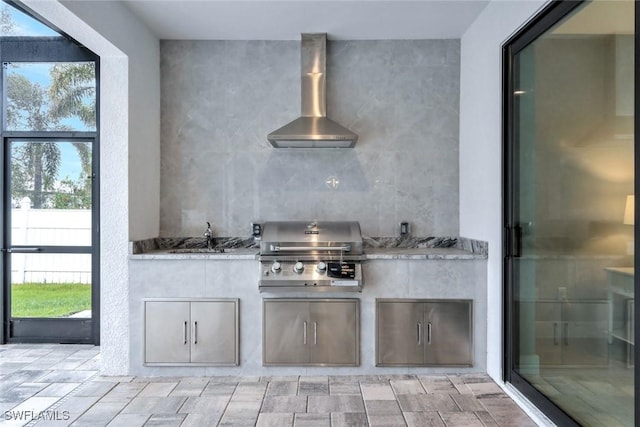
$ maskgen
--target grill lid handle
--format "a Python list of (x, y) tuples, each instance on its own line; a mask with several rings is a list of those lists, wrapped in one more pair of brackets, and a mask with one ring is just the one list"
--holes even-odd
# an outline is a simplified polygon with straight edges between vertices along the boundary
[(338, 250), (347, 252), (351, 251), (351, 245), (335, 246), (288, 246), (282, 247), (278, 245), (270, 245), (270, 249), (272, 252), (291, 251), (303, 251), (324, 250), (322, 251)]

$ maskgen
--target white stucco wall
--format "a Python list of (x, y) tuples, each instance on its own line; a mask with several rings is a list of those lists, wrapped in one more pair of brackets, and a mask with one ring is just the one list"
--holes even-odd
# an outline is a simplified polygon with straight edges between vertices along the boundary
[[(101, 204), (100, 211), (101, 339), (102, 375), (122, 375), (128, 373), (129, 325), (128, 301), (129, 295), (128, 258), (128, 240), (157, 236), (159, 224), (159, 41), (124, 6), (115, 2), (67, 2), (63, 4), (55, 0), (24, 0), (27, 6), (99, 55), (101, 59), (100, 102), (100, 188)], [(129, 164), (138, 166), (129, 169)]]
[(545, 4), (547, 0), (517, 1), (493, 0), (466, 31), (461, 40), (460, 148), (460, 235), (489, 242), (489, 254), (487, 274), (488, 294), (487, 306), (489, 315), (487, 328), (487, 371), (497, 382), (502, 380), (502, 213), (502, 194), (501, 75), (501, 45)]
[(139, 240), (159, 236), (160, 195), (160, 63), (159, 40), (131, 11), (119, 2), (109, 1), (72, 1), (64, 0), (60, 2), (128, 56), (129, 64), (128, 74), (129, 102), (129, 148), (129, 183), (128, 190), (129, 216), (129, 240)]

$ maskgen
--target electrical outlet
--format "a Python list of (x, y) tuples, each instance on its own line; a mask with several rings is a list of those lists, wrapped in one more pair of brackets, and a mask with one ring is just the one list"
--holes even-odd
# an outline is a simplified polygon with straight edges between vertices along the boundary
[(409, 222), (405, 221), (404, 221), (400, 223), (400, 237), (404, 237), (409, 236), (410, 232), (410, 226)]
[(253, 236), (255, 240), (260, 240), (262, 232), (262, 224), (258, 222), (253, 222), (251, 224), (252, 234), (252, 238)]
[(561, 300), (566, 300), (567, 298), (567, 288), (565, 287), (559, 287), (558, 290), (558, 298)]

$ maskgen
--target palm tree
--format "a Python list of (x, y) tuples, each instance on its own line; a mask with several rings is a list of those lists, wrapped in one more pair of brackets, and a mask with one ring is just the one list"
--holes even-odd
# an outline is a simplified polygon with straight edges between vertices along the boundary
[[(18, 142), (12, 148), (12, 197), (16, 199), (29, 195), (31, 199), (33, 207), (37, 209), (44, 207), (46, 192), (53, 190), (60, 163), (60, 150), (56, 143), (52, 142), (28, 142), (22, 143)], [(33, 188), (29, 185), (32, 181)]]
[[(37, 131), (68, 130), (60, 124), (61, 119), (76, 116), (89, 128), (96, 128), (95, 76), (95, 63), (63, 63), (54, 65), (50, 70), (51, 84), (48, 90), (19, 73), (7, 73), (7, 129)], [(21, 178), (13, 183), (16, 190), (26, 195), (26, 183), (33, 181), (33, 207), (43, 207), (43, 190), (52, 190), (60, 164), (61, 153), (56, 143), (37, 143), (21, 144), (12, 157), (14, 178)], [(0, 3), (0, 35), (13, 35), (15, 28), (10, 7), (4, 3)], [(88, 177), (91, 172), (91, 151), (88, 143), (73, 143), (78, 152), (84, 176)]]
[[(52, 189), (60, 165), (60, 152), (58, 146), (52, 142), (39, 143), (32, 142), (28, 143), (14, 143), (12, 150), (12, 196), (19, 199), (30, 193), (34, 209), (43, 207), (43, 191)], [(56, 126), (47, 111), (45, 104), (45, 91), (39, 84), (33, 83), (22, 74), (14, 73), (9, 73), (7, 77), (7, 125), (10, 130), (21, 130), (46, 131)], [(28, 188), (31, 181), (33, 185), (33, 189)]]
[(6, 83), (8, 105), (7, 106), (7, 130), (14, 130), (46, 131), (57, 125), (53, 122), (46, 109), (45, 100), (46, 94), (42, 86), (37, 83), (32, 83), (28, 78), (21, 74), (13, 72), (9, 72), (7, 76), (7, 85)]
[[(57, 64), (52, 67), (50, 73), (52, 82), (48, 92), (51, 101), (50, 114), (54, 120), (77, 116), (89, 130), (96, 130), (96, 84), (95, 65), (92, 61), (84, 63), (69, 63)], [(89, 177), (91, 173), (91, 152), (88, 143), (73, 143), (80, 158), (84, 177)], [(85, 193), (90, 191), (91, 181), (87, 178), (84, 183)], [(90, 202), (90, 198), (83, 197)]]
[(61, 119), (75, 116), (81, 120), (89, 129), (95, 129), (96, 125), (96, 107), (95, 96), (96, 92), (95, 79), (95, 67), (94, 63), (66, 63), (54, 65), (51, 69), (51, 73), (52, 83), (48, 91), (51, 103), (50, 111), (54, 119)]
[[(59, 120), (76, 114), (88, 126), (95, 125), (95, 102), (86, 103), (84, 96), (77, 95), (83, 93), (90, 97), (91, 89), (80, 83), (87, 68), (84, 64), (63, 64), (52, 67), (52, 89), (46, 90), (37, 83), (33, 83), (24, 75), (17, 73), (7, 73), (7, 125), (10, 130), (46, 131), (69, 130), (67, 126), (61, 125)], [(12, 158), (12, 198), (18, 200), (25, 196), (30, 196), (33, 208), (42, 208), (47, 206), (47, 195), (53, 194), (57, 180), (61, 157), (59, 145), (54, 142), (28, 142), (26, 143), (14, 143), (11, 154)], [(84, 176), (88, 177), (91, 172), (91, 151), (89, 145), (83, 142), (74, 142), (73, 145), (78, 152)], [(85, 179), (82, 185), (86, 191), (90, 191), (90, 179)], [(49, 101), (55, 89), (56, 100)]]

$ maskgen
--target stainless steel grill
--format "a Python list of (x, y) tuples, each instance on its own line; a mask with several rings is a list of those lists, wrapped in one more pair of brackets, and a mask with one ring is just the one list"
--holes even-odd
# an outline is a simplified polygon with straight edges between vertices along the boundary
[(293, 290), (316, 291), (361, 291), (363, 282), (361, 262), (364, 258), (362, 237), (359, 222), (323, 222), (282, 221), (264, 223), (260, 246), (260, 273), (259, 290), (272, 292)]

